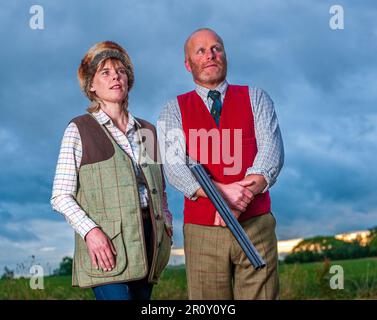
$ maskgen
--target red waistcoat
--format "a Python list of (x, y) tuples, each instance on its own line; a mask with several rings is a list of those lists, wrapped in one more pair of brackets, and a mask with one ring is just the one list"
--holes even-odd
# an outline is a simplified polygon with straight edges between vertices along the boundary
[[(202, 164), (213, 179), (222, 183), (230, 183), (244, 179), (247, 168), (251, 167), (257, 152), (257, 147), (254, 126), (254, 119), (250, 100), (248, 86), (229, 85), (224, 100), (218, 127), (204, 103), (196, 91), (188, 92), (177, 97), (182, 117), (183, 130), (186, 140), (186, 151), (189, 156)], [(216, 210), (208, 198), (199, 198), (195, 201), (185, 198), (184, 209), (184, 223), (189, 223), (203, 225), (213, 225)], [(246, 221), (252, 217), (268, 213), (271, 209), (271, 203), (268, 190), (265, 194), (258, 194), (250, 204), (245, 212), (240, 215), (239, 222)], [(202, 139), (198, 138), (200, 128), (204, 135)], [(208, 139), (208, 135), (213, 137)]]

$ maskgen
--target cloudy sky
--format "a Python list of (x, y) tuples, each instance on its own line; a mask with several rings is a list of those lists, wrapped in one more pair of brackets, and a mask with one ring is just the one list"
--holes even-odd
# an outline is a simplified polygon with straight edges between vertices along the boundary
[[(15, 268), (16, 264), (30, 261), (32, 254), (39, 263), (56, 266), (64, 255), (73, 255), (73, 232), (62, 216), (52, 211), (49, 202), (57, 157), (63, 132), (70, 119), (84, 112), (88, 102), (79, 89), (76, 72), (80, 59), (94, 43), (105, 40), (116, 41), (127, 49), (135, 65), (136, 83), (130, 95), (130, 112), (154, 123), (166, 101), (193, 88), (191, 76), (183, 67), (183, 42), (191, 32), (200, 27), (212, 27), (223, 37), (228, 57), (228, 79), (230, 83), (254, 85), (265, 89), (274, 101), (285, 145), (285, 165), (276, 184), (271, 190), (274, 212), (278, 222), (277, 231), (279, 239), (325, 235), (369, 228), (377, 224), (376, 160), (377, 142), (377, 63), (375, 58), (377, 49), (377, 10), (373, 1), (289, 1), (193, 0), (182, 1), (164, 0), (92, 1), (88, 2), (43, 0), (35, 1), (2, 1), (0, 12), (0, 26), (3, 48), (0, 52), (0, 103), (2, 118), (0, 128), (0, 275), (5, 265)], [(169, 187), (168, 192), (170, 207), (175, 219), (175, 247), (182, 247), (182, 196)], [(36, 3), (44, 8), (44, 30), (34, 30), (29, 27), (30, 7)], [(332, 30), (329, 25), (330, 6), (340, 4), (344, 10), (344, 30)]]

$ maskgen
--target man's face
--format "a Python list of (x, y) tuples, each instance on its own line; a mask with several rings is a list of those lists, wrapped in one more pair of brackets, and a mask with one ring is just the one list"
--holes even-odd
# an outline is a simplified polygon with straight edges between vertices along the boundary
[(189, 40), (186, 50), (185, 65), (187, 70), (192, 73), (194, 81), (200, 85), (212, 89), (218, 86), (225, 79), (227, 71), (227, 64), (225, 50), (221, 42), (213, 32), (205, 30), (203, 30), (194, 34)]

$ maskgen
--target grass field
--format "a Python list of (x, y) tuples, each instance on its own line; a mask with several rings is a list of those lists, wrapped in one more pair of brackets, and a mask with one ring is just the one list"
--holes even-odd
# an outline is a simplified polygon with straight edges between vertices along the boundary
[[(377, 258), (365, 258), (367, 259), (347, 260), (341, 261), (287, 265), (283, 264), (279, 266), (280, 282), (280, 295), (281, 299), (377, 299)], [(71, 288), (71, 276), (57, 276), (44, 278), (44, 290), (33, 290), (29, 288), (29, 279), (0, 280), (0, 299), (91, 299), (95, 299), (91, 289)], [(171, 300), (176, 300), (187, 299), (186, 282), (186, 276), (184, 267), (170, 267), (165, 270), (163, 275), (159, 284), (154, 287), (152, 299), (158, 300), (162, 299)], [(331, 290), (329, 283), (330, 279), (334, 274), (329, 273), (331, 265), (338, 265), (342, 267), (344, 271), (344, 289), (340, 290)]]

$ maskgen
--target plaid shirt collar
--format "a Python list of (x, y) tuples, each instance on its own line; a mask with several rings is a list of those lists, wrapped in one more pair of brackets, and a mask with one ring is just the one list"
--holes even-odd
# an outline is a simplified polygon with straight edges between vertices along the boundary
[[(101, 125), (114, 125), (114, 124), (110, 117), (101, 109), (97, 112), (92, 113), (92, 114)], [(128, 120), (126, 132), (127, 130), (127, 132), (132, 129), (138, 129), (134, 127), (136, 126), (140, 129), (141, 125), (133, 115), (128, 111)]]
[[(205, 101), (208, 101), (209, 97), (208, 96), (208, 92), (211, 90), (207, 88), (199, 85), (196, 85), (196, 86), (195, 90), (200, 97)], [(226, 93), (227, 87), (228, 89), (228, 84), (227, 80), (225, 80), (214, 89), (210, 89), (212, 90), (216, 90), (220, 92), (222, 101), (223, 101)]]

